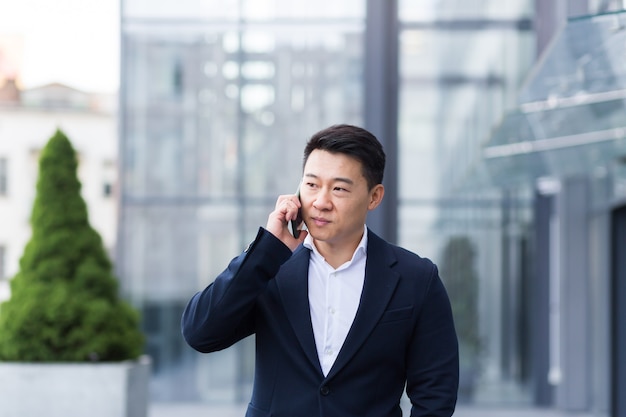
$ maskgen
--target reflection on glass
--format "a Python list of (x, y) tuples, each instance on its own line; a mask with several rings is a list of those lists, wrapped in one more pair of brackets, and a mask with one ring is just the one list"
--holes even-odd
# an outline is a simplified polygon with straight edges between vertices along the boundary
[(506, 109), (515, 104), (516, 92), (533, 60), (533, 36), (522, 24), (528, 17), (533, 2), (490, 3), (487, 9), (482, 2), (451, 3), (430, 1), (418, 3), (399, 0), (399, 14), (403, 27), (399, 35), (400, 67), (399, 154), (400, 208), (399, 243), (436, 261), (450, 294), (460, 341), (461, 365), (460, 403), (528, 403), (530, 399), (527, 377), (529, 361), (516, 317), (525, 316), (528, 308), (520, 294), (528, 257), (526, 249), (531, 217), (528, 193), (520, 189), (506, 196), (487, 182), (479, 145), (488, 137)]
[[(336, 122), (362, 124), (363, 2), (353, 0), (334, 6), (334, 10), (355, 6), (336, 20), (315, 20), (330, 13), (320, 4), (281, 1), (261, 2), (186, 1), (164, 21), (133, 21), (142, 12), (142, 20), (165, 15), (172, 7), (130, 0), (123, 19), (124, 56), (122, 61), (125, 86), (121, 92), (122, 165), (120, 223), (122, 228), (117, 245), (117, 262), (124, 292), (143, 310), (149, 350), (154, 362), (153, 395), (160, 400), (230, 402), (248, 399), (253, 366), (253, 340), (247, 340), (229, 350), (211, 355), (199, 355), (186, 347), (177, 328), (182, 309), (191, 295), (205, 286), (254, 236), (259, 226), (264, 224), (277, 195), (292, 192), (300, 178), (303, 145), (313, 132)], [(194, 24), (195, 19), (206, 19), (216, 24)], [(263, 25), (247, 24), (254, 20), (265, 19)], [(188, 13), (193, 21), (176, 19)], [(267, 6), (262, 13), (254, 14), (260, 5)]]
[(268, 79), (272, 79), (275, 75), (275, 66), (273, 62), (263, 61), (251, 61), (243, 64), (242, 69), (242, 76), (246, 79), (257, 80)]

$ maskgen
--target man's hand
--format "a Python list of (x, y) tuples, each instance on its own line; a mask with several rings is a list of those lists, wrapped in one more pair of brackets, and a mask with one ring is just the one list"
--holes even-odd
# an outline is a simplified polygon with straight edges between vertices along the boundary
[(293, 251), (297, 248), (299, 244), (303, 242), (308, 233), (302, 230), (297, 240), (289, 230), (288, 225), (289, 221), (296, 219), (301, 206), (300, 200), (296, 195), (291, 195), (282, 195), (278, 197), (274, 210), (269, 215), (266, 229), (281, 241)]

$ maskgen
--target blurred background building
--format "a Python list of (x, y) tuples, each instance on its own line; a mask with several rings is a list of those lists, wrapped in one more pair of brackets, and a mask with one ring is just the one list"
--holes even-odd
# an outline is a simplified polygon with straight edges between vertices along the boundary
[(190, 296), (208, 284), (263, 226), (277, 195), (293, 191), (300, 179), (302, 146), (312, 133), (335, 122), (363, 125), (381, 138), (389, 156), (386, 202), (367, 222), (374, 231), (438, 263), (451, 296), (461, 343), (461, 403), (497, 406), (525, 406), (608, 415), (612, 409), (625, 413), (625, 347), (625, 268), (618, 254), (625, 252), (626, 155), (624, 99), (626, 95), (626, 18), (621, 1), (575, 0), (453, 1), (365, 0), (306, 2), (300, 0), (147, 2), (136, 0), (122, 1), (122, 53), (120, 101), (120, 218), (116, 260), (125, 291), (143, 311), (149, 353), (155, 361), (153, 393), (158, 400), (234, 403), (248, 400), (253, 371), (253, 339), (216, 354), (201, 355), (186, 347), (178, 330), (181, 312)]
[(370, 218), (367, 225), (384, 237), (436, 262), (450, 294), (461, 344), (461, 404), (470, 406), (551, 410), (600, 416), (626, 417), (626, 256), (626, 54), (626, 14), (623, 0), (419, 0), (359, 0), (306, 2), (299, 0), (207, 0), (163, 1), (121, 0), (121, 62), (118, 118), (90, 95), (59, 84), (20, 91), (13, 70), (0, 64), (0, 291), (17, 269), (17, 260), (28, 237), (28, 217), (34, 191), (37, 152), (58, 126), (65, 130), (79, 152), (83, 188), (92, 221), (112, 251), (125, 295), (142, 311), (148, 351), (154, 361), (152, 394), (155, 401), (239, 405), (249, 398), (254, 366), (254, 341), (250, 338), (225, 351), (203, 356), (186, 346), (180, 335), (180, 314), (191, 295), (206, 286), (255, 235), (280, 194), (293, 192), (300, 179), (303, 147), (310, 134), (333, 123), (353, 123), (370, 129), (384, 143), (388, 156), (385, 203)]

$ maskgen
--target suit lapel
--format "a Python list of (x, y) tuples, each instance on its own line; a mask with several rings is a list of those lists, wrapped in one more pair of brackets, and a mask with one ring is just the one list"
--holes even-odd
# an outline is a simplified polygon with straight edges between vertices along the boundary
[(276, 278), (276, 283), (278, 288), (282, 303), (285, 309), (288, 319), (305, 354), (314, 367), (322, 373), (317, 352), (310, 315), (308, 295), (308, 270), (310, 251), (301, 245), (298, 250), (294, 253), (289, 261), (285, 263)]
[(387, 243), (373, 233), (368, 231), (368, 242), (366, 267), (364, 285), (357, 313), (343, 345), (333, 366), (328, 374), (328, 378), (332, 377), (345, 365), (364, 343), (385, 310), (392, 296), (400, 277), (391, 269), (391, 265), (396, 261)]

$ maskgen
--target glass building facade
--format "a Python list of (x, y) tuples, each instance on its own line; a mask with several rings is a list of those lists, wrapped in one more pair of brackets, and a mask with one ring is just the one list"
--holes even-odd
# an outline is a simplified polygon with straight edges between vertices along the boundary
[(362, 124), (364, 2), (343, 2), (340, 8), (290, 2), (193, 1), (149, 3), (131, 0), (122, 3), (123, 57), (121, 100), (121, 217), (117, 261), (125, 290), (143, 312), (149, 353), (154, 359), (154, 394), (160, 399), (184, 400), (233, 401), (246, 397), (252, 370), (250, 340), (226, 352), (200, 357), (184, 346), (178, 327), (183, 306), (193, 293), (205, 286), (264, 224), (277, 195), (294, 192), (300, 178), (303, 146), (308, 136), (321, 127), (340, 122)]
[[(180, 315), (190, 296), (207, 285), (264, 225), (278, 195), (294, 192), (301, 175), (303, 145), (311, 134), (336, 122), (366, 126), (381, 139), (388, 153), (385, 203), (367, 224), (384, 237), (436, 262), (451, 297), (461, 345), (461, 403), (510, 406), (533, 405), (606, 413), (610, 408), (614, 341), (611, 317), (611, 212), (608, 202), (625, 194), (623, 160), (616, 159), (616, 141), (601, 164), (588, 164), (567, 172), (547, 169), (541, 148), (534, 158), (513, 152), (531, 139), (522, 135), (537, 130), (537, 121), (522, 110), (554, 99), (537, 80), (550, 80), (562, 88), (562, 69), (548, 65), (571, 15), (619, 10), (617, 2), (557, 1), (549, 5), (535, 0), (493, 1), (455, 1), (363, 0), (310, 2), (279, 0), (202, 0), (166, 1), (122, 0), (122, 57), (120, 103), (120, 213), (116, 263), (124, 292), (142, 311), (148, 351), (154, 361), (152, 394), (157, 401), (247, 402), (253, 377), (254, 341), (247, 339), (229, 349), (204, 356), (186, 346), (180, 335)], [(619, 51), (606, 47), (616, 75), (624, 63), (614, 58)], [(614, 109), (614, 103), (598, 105), (595, 115)], [(568, 374), (578, 359), (584, 363), (574, 375)], [(577, 348), (568, 348), (581, 340), (595, 340)], [(616, 110), (612, 129), (622, 127)]]

